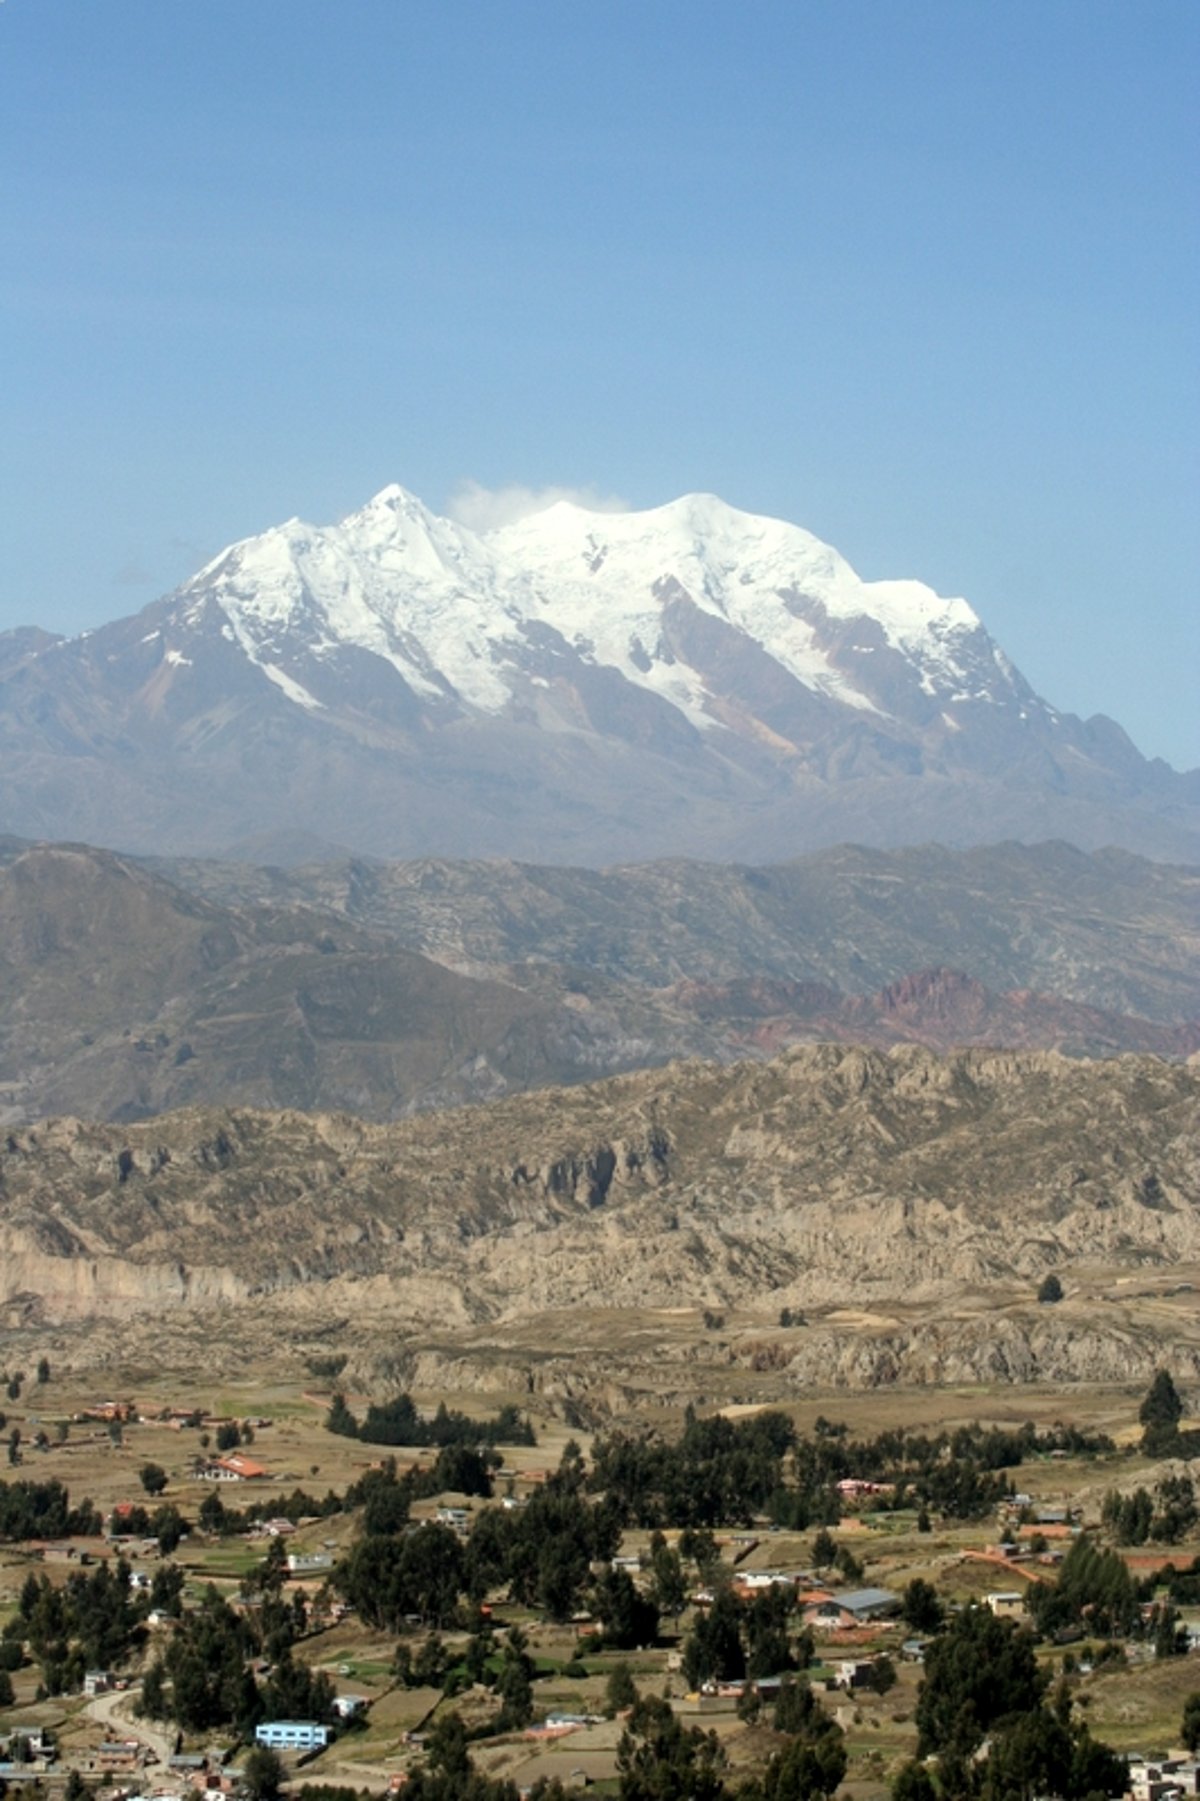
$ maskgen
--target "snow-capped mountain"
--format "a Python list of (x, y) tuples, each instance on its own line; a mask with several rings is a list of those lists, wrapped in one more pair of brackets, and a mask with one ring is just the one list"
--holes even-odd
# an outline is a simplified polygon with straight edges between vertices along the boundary
[(590, 862), (673, 852), (775, 857), (838, 838), (1062, 836), (1188, 857), (1199, 843), (1192, 781), (1144, 760), (1115, 725), (1061, 716), (1036, 696), (963, 599), (943, 599), (918, 581), (863, 582), (837, 552), (800, 528), (693, 494), (648, 512), (600, 513), (563, 501), (509, 525), (475, 534), (393, 485), (336, 526), (317, 528), (295, 519), (227, 549), (163, 602), (78, 640), (0, 637), (0, 826), (25, 834), (85, 836), (128, 847), (215, 848), (247, 835), (300, 830), (382, 854), (486, 853)]
[[(205, 602), (215, 601), (224, 617), (221, 630), (298, 706), (324, 707), (329, 666), (346, 650), (367, 652), (391, 667), (420, 702), (491, 716), (532, 704), (546, 720), (577, 715), (577, 696), (554, 693), (589, 668), (616, 671), (624, 682), (664, 701), (699, 730), (730, 726), (733, 678), (727, 659), (761, 654), (780, 693), (805, 708), (827, 700), (888, 721), (892, 716), (928, 723), (940, 710), (976, 701), (1025, 709), (1039, 704), (962, 600), (944, 600), (919, 582), (862, 582), (837, 552), (794, 525), (737, 511), (712, 496), (692, 495), (658, 509), (621, 515), (594, 513), (564, 500), (513, 525), (480, 536), (433, 514), (400, 487), (390, 487), (339, 525), (319, 531), (296, 520), (226, 550), (180, 591), (186, 624), (199, 624)], [(764, 723), (742, 707), (740, 726), (751, 734)]]

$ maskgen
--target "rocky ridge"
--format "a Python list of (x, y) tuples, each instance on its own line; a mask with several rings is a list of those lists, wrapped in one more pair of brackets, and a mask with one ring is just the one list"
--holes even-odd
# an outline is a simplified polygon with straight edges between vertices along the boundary
[[(1192, 1285), (1200, 1276), (1200, 1066), (1133, 1057), (1092, 1064), (1032, 1053), (890, 1051), (820, 1046), (725, 1070), (694, 1063), (380, 1127), (347, 1116), (186, 1111), (123, 1128), (60, 1119), (10, 1131), (0, 1148), (0, 1290), (8, 1323), (86, 1324), (92, 1345), (192, 1333), (202, 1315), (210, 1344), (221, 1344), (223, 1309), (237, 1318), (239, 1355), (252, 1354), (256, 1336), (301, 1347), (336, 1331), (361, 1373), (435, 1373), (441, 1385), (504, 1384), (597, 1406), (620, 1391), (671, 1392), (717, 1380), (747, 1393), (782, 1393), (808, 1383), (1135, 1378), (1165, 1359), (1186, 1375), (1200, 1372), (1200, 1333)], [(1067, 1290), (1057, 1307), (1036, 1304), (1036, 1287), (1052, 1269)]]

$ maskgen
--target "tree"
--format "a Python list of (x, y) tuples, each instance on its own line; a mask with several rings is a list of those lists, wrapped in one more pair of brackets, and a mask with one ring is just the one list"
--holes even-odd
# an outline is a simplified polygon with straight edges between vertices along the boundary
[(169, 1483), (166, 1471), (157, 1463), (149, 1462), (140, 1469), (139, 1476), (142, 1487), (147, 1494), (153, 1497), (160, 1495)]
[(1187, 1630), (1177, 1611), (1167, 1600), (1155, 1606), (1151, 1614), (1150, 1625), (1156, 1658), (1160, 1659), (1186, 1655), (1189, 1649)]
[(993, 1733), (984, 1767), (984, 1795), (988, 1801), (1006, 1801), (1007, 1797), (1031, 1797), (1035, 1795), (1067, 1796), (1071, 1791), (1072, 1738), (1068, 1728), (1051, 1712), (1042, 1706), (1016, 1717), (1004, 1730)]
[(708, 1610), (698, 1613), (695, 1625), (683, 1648), (683, 1672), (691, 1689), (713, 1680), (741, 1680), (746, 1675), (746, 1661), (741, 1632), (742, 1614), (740, 1606), (728, 1588), (720, 1588)]
[(493, 1484), (486, 1458), (476, 1449), (464, 1444), (450, 1444), (440, 1450), (434, 1466), (434, 1475), (441, 1490), (468, 1496), (490, 1498), (493, 1492)]
[(1059, 1277), (1052, 1272), (1045, 1276), (1040, 1285), (1037, 1292), (1037, 1299), (1040, 1304), (1053, 1304), (1062, 1300), (1064, 1291)]
[(922, 1762), (914, 1759), (905, 1763), (898, 1772), (892, 1784), (891, 1801), (937, 1801), (937, 1791), (930, 1775)]
[(496, 1723), (496, 1731), (506, 1731), (520, 1729), (528, 1724), (533, 1715), (532, 1662), (525, 1653), (523, 1643), (511, 1636), (504, 1650), (496, 1687), (502, 1703), (500, 1715)]
[(669, 1704), (657, 1696), (642, 1697), (632, 1711), (617, 1750), (620, 1801), (722, 1801), (726, 1793), (722, 1777), (726, 1757), (715, 1735), (695, 1727), (685, 1728), (675, 1717)]
[(669, 1613), (675, 1621), (687, 1603), (687, 1587), (679, 1554), (663, 1543), (652, 1552), (653, 1595), (661, 1613)]
[(825, 1711), (818, 1706), (806, 1730), (793, 1738), (783, 1749), (771, 1758), (764, 1773), (762, 1785), (765, 1801), (814, 1801), (814, 1797), (831, 1795), (841, 1782), (846, 1770), (847, 1756), (843, 1732)]
[(870, 1686), (875, 1693), (881, 1696), (886, 1695), (896, 1683), (897, 1676), (893, 1661), (885, 1654), (880, 1654), (875, 1659), (871, 1667)]
[(51, 1374), (49, 1359), (43, 1355), (39, 1360), (36, 1373), (36, 1377), (38, 1385), (44, 1385), (49, 1382)]
[(1177, 1543), (1193, 1530), (1198, 1519), (1194, 1483), (1187, 1476), (1167, 1476), (1156, 1487), (1157, 1510), (1151, 1525), (1152, 1536), (1163, 1542)]
[(719, 1551), (713, 1533), (707, 1527), (695, 1528), (687, 1527), (681, 1532), (679, 1540), (679, 1556), (693, 1561), (703, 1581), (711, 1580), (718, 1570), (720, 1563)]
[(1142, 1449), (1151, 1455), (1170, 1455), (1179, 1437), (1179, 1424), (1183, 1411), (1182, 1403), (1169, 1372), (1159, 1368), (1140, 1406), (1138, 1418), (1143, 1427)]
[(14, 1692), (10, 1674), (6, 1668), (0, 1668), (0, 1708), (12, 1706), (14, 1701)]
[(215, 1535), (219, 1535), (226, 1523), (227, 1515), (225, 1507), (220, 1495), (213, 1489), (205, 1495), (201, 1503), (198, 1514), (199, 1525), (204, 1532)]
[(1200, 1691), (1195, 1691), (1185, 1698), (1180, 1729), (1180, 1741), (1187, 1750), (1194, 1753), (1200, 1748)]
[(158, 1540), (160, 1552), (168, 1557), (178, 1546), (186, 1531), (186, 1522), (177, 1507), (168, 1502), (157, 1509), (151, 1519), (151, 1532)]
[(837, 1547), (836, 1543), (826, 1528), (822, 1527), (815, 1537), (812, 1553), (814, 1565), (819, 1568), (827, 1567), (833, 1564), (837, 1555)]
[(807, 1680), (798, 1681), (787, 1678), (781, 1685), (774, 1711), (773, 1720), (774, 1730), (793, 1736), (810, 1731), (818, 1714), (823, 1712)]
[(283, 1764), (276, 1752), (266, 1746), (255, 1746), (248, 1754), (242, 1772), (243, 1781), (252, 1801), (278, 1801), (284, 1774)]
[(326, 1430), (339, 1435), (357, 1438), (359, 1431), (359, 1422), (348, 1406), (344, 1394), (336, 1391), (332, 1396), (331, 1404), (325, 1423)]
[(605, 1646), (626, 1650), (645, 1647), (653, 1644), (658, 1635), (659, 1611), (657, 1604), (640, 1593), (628, 1572), (623, 1567), (605, 1572), (596, 1585), (596, 1609), (602, 1622)]
[(239, 1425), (233, 1421), (225, 1421), (218, 1426), (216, 1434), (216, 1447), (218, 1451), (225, 1452), (237, 1448), (241, 1441), (241, 1434)]
[(412, 1686), (442, 1687), (450, 1662), (442, 1637), (435, 1631), (427, 1635), (412, 1663)]
[(430, 1769), (454, 1781), (460, 1781), (469, 1775), (471, 1767), (467, 1746), (467, 1732), (461, 1717), (455, 1710), (437, 1717), (427, 1742), (427, 1758)]
[(154, 1571), (149, 1594), (151, 1608), (159, 1610), (173, 1617), (181, 1615), (184, 1577), (182, 1569), (174, 1562), (160, 1562)]
[(942, 1604), (934, 1586), (924, 1578), (916, 1577), (910, 1581), (903, 1594), (901, 1612), (902, 1617), (914, 1632), (936, 1632), (940, 1630), (944, 1620), (944, 1612)]
[(629, 1664), (622, 1660), (615, 1664), (610, 1671), (606, 1685), (604, 1710), (608, 1718), (614, 1718), (617, 1714), (635, 1706), (639, 1698), (638, 1691)]
[(970, 1606), (957, 1616), (945, 1633), (933, 1640), (927, 1652), (915, 1714), (919, 1734), (918, 1755), (950, 1750), (969, 1757), (996, 1722), (1015, 1714), (1033, 1712), (1040, 1704), (1047, 1680), (1038, 1667), (1031, 1635), (983, 1607)]
[(847, 1544), (837, 1548), (835, 1564), (845, 1581), (851, 1583), (861, 1582), (864, 1574), (863, 1565)]

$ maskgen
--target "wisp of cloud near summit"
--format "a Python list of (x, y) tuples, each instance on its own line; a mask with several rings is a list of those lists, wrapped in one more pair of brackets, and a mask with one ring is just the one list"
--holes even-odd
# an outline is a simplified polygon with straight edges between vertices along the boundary
[(559, 502), (566, 501), (593, 512), (616, 513), (630, 510), (631, 504), (627, 499), (592, 487), (545, 486), (537, 489), (517, 484), (489, 488), (472, 479), (466, 479), (454, 490), (447, 504), (448, 515), (460, 524), (480, 533), (499, 528), (542, 511)]

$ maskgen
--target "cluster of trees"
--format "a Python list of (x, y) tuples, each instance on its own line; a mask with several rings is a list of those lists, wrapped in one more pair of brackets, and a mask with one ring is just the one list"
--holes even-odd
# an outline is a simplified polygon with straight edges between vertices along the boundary
[[(937, 1756), (937, 1789), (922, 1761), (913, 1761), (902, 1770), (893, 1788), (894, 1801), (935, 1801), (936, 1794), (1001, 1801), (1010, 1796), (1051, 1793), (1068, 1801), (1123, 1792), (1128, 1783), (1125, 1761), (1090, 1735), (1085, 1724), (1073, 1720), (1071, 1694), (1062, 1683), (1048, 1704), (1046, 1673), (1038, 1666), (1031, 1634), (978, 1605), (966, 1609), (928, 1646), (915, 1717), (919, 1733), (917, 1759)], [(986, 1739), (990, 1742), (986, 1758), (976, 1756)]]
[(531, 1446), (537, 1441), (530, 1421), (514, 1405), (505, 1405), (490, 1419), (476, 1420), (441, 1403), (432, 1419), (422, 1418), (410, 1394), (403, 1393), (382, 1404), (370, 1403), (365, 1419), (360, 1422), (349, 1408), (343, 1394), (336, 1393), (326, 1420), (327, 1429), (340, 1435), (383, 1446), (402, 1447), (493, 1446), (501, 1444)]
[(1166, 1585), (1172, 1602), (1181, 1605), (1193, 1606), (1200, 1605), (1200, 1556), (1196, 1556), (1184, 1569), (1177, 1569), (1170, 1563), (1159, 1573), (1158, 1580)]
[(356, 1490), (364, 1509), (364, 1535), (335, 1570), (335, 1583), (369, 1624), (403, 1632), (414, 1624), (444, 1627), (461, 1618), (473, 1619), (484, 1596), (504, 1585), (515, 1601), (539, 1607), (556, 1620), (569, 1619), (590, 1586), (590, 1562), (611, 1559), (620, 1541), (621, 1523), (610, 1502), (590, 1503), (579, 1491), (579, 1467), (569, 1462), (519, 1510), (490, 1508), (480, 1512), (467, 1542), (435, 1521), (404, 1531), (412, 1490), (409, 1478), (397, 1478), (393, 1468), (370, 1472)]
[(102, 1531), (102, 1518), (89, 1499), (85, 1499), (77, 1508), (72, 1508), (66, 1487), (57, 1480), (39, 1481), (17, 1480), (10, 1483), (0, 1481), (0, 1541), (19, 1542), (34, 1538), (55, 1538), (79, 1535), (88, 1536), (98, 1534)]
[(536, 1666), (528, 1653), (526, 1637), (520, 1627), (514, 1627), (498, 1642), (490, 1621), (484, 1618), (463, 1649), (452, 1658), (439, 1633), (430, 1633), (415, 1653), (404, 1639), (397, 1644), (394, 1666), (398, 1678), (405, 1687), (439, 1687), (450, 1697), (473, 1685), (491, 1688), (500, 1699), (500, 1714), (477, 1731), (478, 1737), (527, 1725), (533, 1714), (533, 1681)]
[(1140, 1590), (1122, 1558), (1115, 1551), (1099, 1546), (1084, 1535), (1074, 1539), (1053, 1583), (1030, 1583), (1025, 1603), (1040, 1633), (1050, 1637), (1086, 1622), (1089, 1630), (1106, 1637), (1125, 1636), (1132, 1631), (1140, 1616)]
[(711, 1605), (699, 1613), (683, 1648), (683, 1669), (690, 1687), (697, 1688), (708, 1681), (736, 1681), (782, 1674), (806, 1668), (812, 1659), (812, 1638), (806, 1631), (794, 1635), (788, 1630), (795, 1613), (795, 1591), (776, 1585), (762, 1590), (747, 1601), (740, 1600), (726, 1587), (717, 1588)]
[(651, 1435), (615, 1434), (597, 1443), (591, 1486), (618, 1501), (625, 1523), (649, 1527), (677, 1526), (711, 1527), (720, 1522), (748, 1521), (765, 1512), (774, 1522), (796, 1529), (836, 1522), (843, 1508), (836, 1484), (848, 1477), (888, 1484), (891, 1490), (875, 1498), (882, 1510), (919, 1509), (958, 1519), (982, 1518), (1013, 1490), (1006, 1473), (1032, 1456), (1059, 1449), (1089, 1456), (1113, 1451), (1111, 1438), (1059, 1425), (1046, 1434), (1030, 1423), (1014, 1430), (971, 1426), (932, 1435), (893, 1430), (865, 1440), (852, 1440), (845, 1427), (820, 1418), (812, 1435), (801, 1439), (787, 1415), (768, 1411), (741, 1422), (688, 1415), (681, 1437), (669, 1443)]
[[(143, 1679), (141, 1706), (148, 1717), (172, 1720), (185, 1730), (198, 1732), (229, 1725), (246, 1735), (264, 1718), (295, 1718), (334, 1723), (334, 1687), (327, 1676), (291, 1659), (291, 1642), (304, 1621), (294, 1602), (283, 1602), (271, 1574), (260, 1576), (260, 1605), (237, 1611), (211, 1585), (196, 1608), (185, 1614), (160, 1654), (152, 1661)], [(275, 1659), (261, 1686), (250, 1663), (265, 1654)]]
[[(785, 1686), (775, 1711), (774, 1727), (784, 1737), (759, 1778), (730, 1785), (726, 1752), (716, 1734), (682, 1723), (664, 1698), (638, 1695), (631, 1683), (625, 1704), (630, 1707), (617, 1752), (620, 1801), (747, 1801), (816, 1801), (835, 1792), (845, 1773), (847, 1760), (843, 1732), (804, 1683)], [(415, 1801), (518, 1801), (512, 1783), (483, 1776), (471, 1765), (469, 1733), (457, 1712), (441, 1713), (430, 1735), (425, 1765), (412, 1773), (404, 1792)], [(531, 1801), (567, 1801), (558, 1779), (542, 1780), (531, 1790)], [(511, 1669), (518, 1669), (523, 1650), (505, 1650)], [(335, 1801), (358, 1801), (354, 1796), (338, 1797)]]
[(700, 1419), (689, 1409), (682, 1435), (672, 1443), (650, 1435), (614, 1434), (596, 1444), (591, 1488), (603, 1491), (620, 1511), (622, 1522), (645, 1527), (712, 1527), (721, 1522), (748, 1519), (765, 1509), (784, 1484), (784, 1459), (796, 1442), (795, 1427), (785, 1414), (767, 1411), (736, 1423), (721, 1416)]
[(275, 1497), (251, 1503), (242, 1509), (230, 1506), (215, 1486), (205, 1494), (198, 1509), (197, 1522), (201, 1530), (212, 1536), (225, 1537), (243, 1533), (261, 1520), (278, 1517), (287, 1518), (295, 1522), (308, 1518), (325, 1518), (340, 1513), (348, 1503), (331, 1490), (321, 1499), (297, 1488), (288, 1497), (281, 1499)]
[(1174, 1544), (1192, 1532), (1200, 1515), (1197, 1508), (1194, 1484), (1187, 1476), (1168, 1476), (1158, 1483), (1153, 1493), (1141, 1486), (1125, 1497), (1112, 1490), (1105, 1498), (1102, 1508), (1102, 1522), (1120, 1545), (1138, 1545), (1150, 1540)]
[(41, 1687), (50, 1695), (80, 1688), (87, 1668), (119, 1666), (144, 1637), (143, 1619), (152, 1606), (178, 1612), (183, 1576), (174, 1565), (159, 1566), (149, 1591), (136, 1597), (131, 1590), (129, 1565), (118, 1559), (115, 1565), (99, 1564), (94, 1571), (74, 1571), (62, 1587), (55, 1587), (46, 1577), (30, 1573), (19, 1594), (17, 1611), (4, 1628), (3, 1643), (15, 1668), (27, 1651), (40, 1666)]
[[(449, 1711), (438, 1717), (428, 1738), (425, 1764), (412, 1772), (405, 1785), (406, 1801), (519, 1801), (517, 1789), (511, 1781), (488, 1777), (475, 1770), (470, 1758), (468, 1732), (458, 1712)], [(567, 1792), (557, 1779), (550, 1781), (543, 1779), (530, 1790), (530, 1801), (567, 1801)]]
[(1109, 1638), (1136, 1637), (1152, 1641), (1157, 1656), (1177, 1656), (1187, 1651), (1187, 1638), (1175, 1608), (1175, 1601), (1188, 1599), (1192, 1583), (1171, 1571), (1167, 1572), (1169, 1600), (1152, 1602), (1160, 1577), (1150, 1576), (1139, 1584), (1116, 1551), (1098, 1546), (1084, 1536), (1075, 1541), (1061, 1565), (1055, 1583), (1031, 1583), (1025, 1603), (1039, 1632), (1050, 1637), (1066, 1635), (1081, 1626)]

